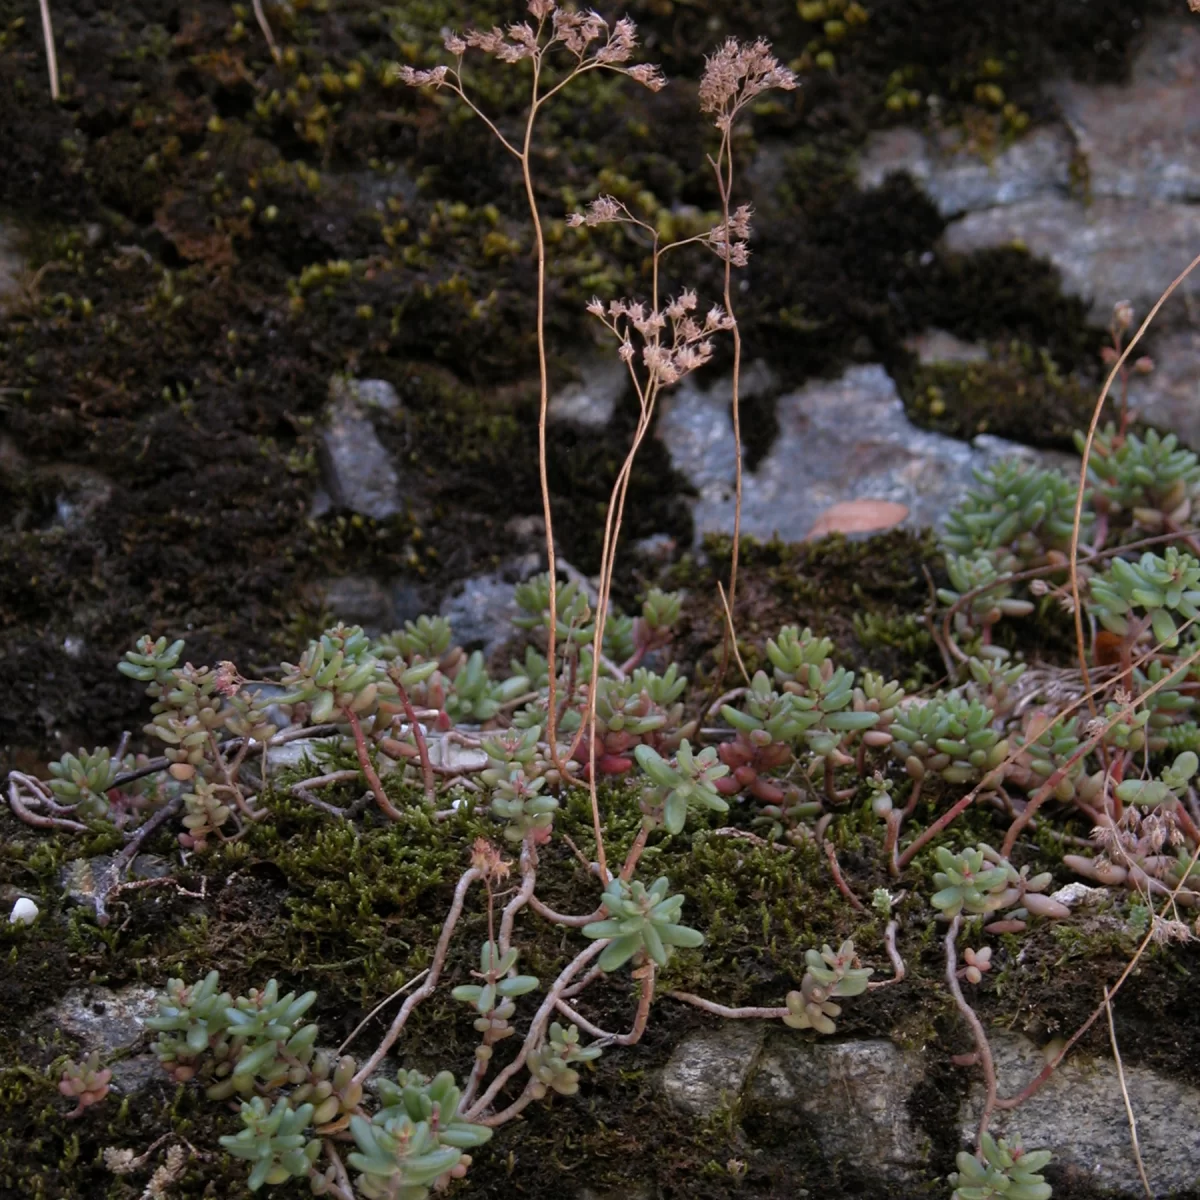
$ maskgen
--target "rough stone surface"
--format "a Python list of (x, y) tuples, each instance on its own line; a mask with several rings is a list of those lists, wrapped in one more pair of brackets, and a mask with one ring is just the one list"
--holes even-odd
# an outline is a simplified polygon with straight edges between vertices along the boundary
[[(849, 369), (838, 381), (818, 381), (777, 400), (779, 433), (768, 455), (744, 479), (742, 530), (747, 534), (766, 539), (774, 533), (789, 541), (804, 539), (822, 512), (839, 502), (856, 499), (888, 500), (908, 506), (906, 527), (918, 528), (935, 524), (974, 481), (973, 471), (1008, 455), (1018, 454), (1047, 464), (1058, 460), (998, 438), (980, 437), (971, 444), (916, 428), (908, 420), (894, 384), (881, 366), (862, 366)], [(727, 385), (719, 384), (707, 393), (686, 385), (667, 399), (658, 429), (676, 466), (700, 492), (693, 512), (697, 539), (707, 532), (732, 532), (735, 505), (733, 440)]]
[(154, 1053), (146, 1052), (129, 1055), (113, 1060), (111, 1056), (123, 1053), (138, 1045), (145, 1032), (145, 1021), (158, 1010), (155, 1002), (156, 988), (134, 984), (115, 991), (99, 986), (73, 990), (45, 1015), (48, 1021), (80, 1043), (80, 1058), (96, 1050), (112, 1069), (112, 1089), (128, 1097), (165, 1077)]
[(663, 1072), (662, 1087), (673, 1104), (683, 1112), (702, 1117), (711, 1116), (723, 1106), (733, 1103), (742, 1095), (760, 1054), (765, 1032), (761, 1023), (732, 1021), (714, 1029), (699, 1031), (688, 1036), (677, 1045)]
[(1069, 135), (1059, 126), (1040, 127), (1002, 151), (989, 161), (959, 149), (952, 134), (938, 140), (911, 128), (899, 127), (871, 135), (859, 163), (859, 184), (865, 188), (879, 186), (890, 173), (907, 172), (919, 183), (943, 217), (952, 218), (967, 213), (1020, 203), (1041, 196), (1066, 193), (1070, 185), (1070, 166), (1073, 150)]
[(923, 1078), (923, 1059), (918, 1053), (901, 1050), (889, 1041), (811, 1042), (773, 1035), (766, 1044), (746, 1096), (751, 1109), (762, 1111), (765, 1120), (786, 1122), (791, 1113), (807, 1123), (827, 1160), (840, 1162), (866, 1176), (898, 1183), (916, 1177), (928, 1167), (929, 1140), (909, 1116), (908, 1098)]
[(1087, 164), (1087, 187), (1091, 195), (1184, 202), (1200, 201), (1200, 107), (1197, 103), (1197, 86), (1200, 82), (1200, 22), (1186, 17), (1152, 23), (1145, 42), (1132, 65), (1129, 84), (1096, 86), (1065, 79), (1049, 88)]
[[(1056, 1167), (1093, 1186), (1131, 1196), (1144, 1195), (1130, 1146), (1130, 1132), (1116, 1068), (1110, 1059), (1088, 1060), (1074, 1056), (1068, 1059), (1039, 1091), (1014, 1112), (996, 1112), (991, 1124), (994, 1134), (1019, 1131), (1026, 1147), (1052, 1150)], [(1200, 1091), (1149, 1069), (1125, 1063), (1125, 1083), (1137, 1122), (1141, 1153), (1155, 1198), (1200, 1186), (1200, 1163), (1197, 1159), (1194, 1132), (1200, 1125)], [(997, 1031), (989, 1033), (1001, 1096), (1019, 1091), (1044, 1067), (1042, 1051), (1025, 1038)], [(961, 1113), (964, 1145), (971, 1144), (982, 1100), (982, 1087), (974, 1088)]]
[[(1116, 302), (1129, 299), (1138, 315), (1144, 315), (1169, 283), (1191, 260), (1200, 245), (1200, 207), (1149, 200), (1127, 200), (1103, 196), (1087, 204), (1063, 196), (1050, 196), (968, 214), (948, 227), (944, 241), (949, 250), (966, 253), (997, 246), (1020, 245), (1056, 266), (1061, 273), (1063, 291), (1092, 301), (1091, 318), (1106, 323)], [(1188, 317), (1200, 293), (1200, 278), (1192, 277), (1181, 286), (1179, 294), (1163, 308), (1160, 320), (1170, 323)]]
[(1154, 372), (1147, 376), (1135, 376), (1130, 389), (1130, 402), (1145, 420), (1163, 429), (1174, 431), (1182, 441), (1195, 450), (1200, 450), (1200, 333), (1193, 329), (1179, 329), (1158, 339), (1153, 345)]
[(490, 574), (467, 579), (460, 591), (443, 599), (439, 612), (451, 622), (455, 642), (468, 650), (481, 649), (486, 657), (513, 635), (512, 620), (518, 613), (513, 597), (513, 584), (501, 574)]
[(548, 415), (553, 419), (576, 424), (588, 428), (603, 428), (611, 421), (617, 405), (629, 383), (628, 369), (614, 353), (597, 353), (579, 365), (580, 379), (567, 385), (549, 400)]
[(399, 475), (385, 448), (380, 441), (370, 420), (357, 404), (341, 401), (330, 406), (321, 446), (321, 459), (326, 489), (333, 506), (380, 520), (393, 516), (402, 510)]
[(394, 411), (400, 407), (400, 399), (393, 385), (386, 380), (376, 379), (357, 380), (335, 375), (330, 381), (330, 399), (336, 403), (355, 403), (364, 407), (375, 408), (385, 411)]
[(322, 580), (315, 585), (313, 590), (336, 620), (349, 624), (361, 625), (371, 637), (390, 631), (393, 626), (393, 612), (392, 597), (381, 582), (368, 576), (344, 576)]
[(28, 268), (20, 246), (21, 239), (14, 229), (0, 221), (0, 310), (8, 302), (18, 297), (21, 292), (20, 280), (25, 274)]

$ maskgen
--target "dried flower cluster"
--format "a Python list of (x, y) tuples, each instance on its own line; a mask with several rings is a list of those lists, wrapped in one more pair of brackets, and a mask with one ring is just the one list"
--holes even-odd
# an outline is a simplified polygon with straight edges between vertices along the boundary
[(637, 44), (636, 25), (629, 17), (621, 18), (611, 26), (594, 11), (570, 11), (559, 8), (554, 0), (529, 0), (527, 10), (537, 20), (536, 28), (528, 22), (516, 22), (503, 29), (496, 25), (487, 30), (469, 30), (461, 34), (449, 30), (443, 37), (444, 47), (459, 60), (456, 69), (440, 66), (425, 70), (404, 66), (400, 73), (402, 81), (411, 86), (440, 86), (449, 83), (457, 90), (461, 90), (460, 70), (462, 58), (469, 49), (476, 49), (509, 64), (531, 59), (539, 68), (546, 53), (554, 46), (562, 46), (576, 61), (573, 71), (607, 68), (626, 75), (653, 91), (661, 90), (667, 82), (657, 67), (649, 64), (626, 65), (634, 54)]
[[(623, 361), (630, 365), (637, 354), (630, 333), (634, 330), (643, 341), (642, 362), (649, 376), (648, 383), (654, 387), (671, 386), (710, 360), (713, 350), (711, 334), (732, 328), (732, 319), (718, 304), (709, 309), (702, 324), (691, 315), (697, 307), (696, 292), (686, 289), (662, 309), (651, 309), (641, 302), (614, 300), (605, 305), (599, 298), (593, 298), (586, 310), (600, 320), (621, 342), (619, 353)], [(664, 341), (663, 335), (669, 324), (671, 332), (670, 342)]]
[(770, 44), (763, 38), (747, 46), (730, 37), (706, 62), (700, 85), (699, 96), (701, 111), (716, 115), (715, 126), (723, 132), (728, 132), (738, 112), (755, 97), (771, 89), (794, 90), (797, 86), (797, 78), (791, 70), (781, 66), (771, 52)]

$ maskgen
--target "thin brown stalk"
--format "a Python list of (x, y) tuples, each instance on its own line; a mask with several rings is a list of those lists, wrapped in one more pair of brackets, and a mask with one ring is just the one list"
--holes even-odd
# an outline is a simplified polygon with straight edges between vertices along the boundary
[(426, 799), (432, 806), (436, 800), (436, 788), (426, 740), (423, 728), (416, 715), (404, 685), (400, 681), (398, 672), (392, 677), (397, 687), (404, 710), (415, 740), (421, 765)]
[(1119, 376), (1127, 360), (1166, 301), (1200, 263), (1198, 254), (1166, 289), (1155, 303), (1112, 367), (1095, 405), (1082, 454), (1078, 489), (1075, 504), (1069, 552), (1069, 581), (1073, 604), (1077, 654), (1090, 712), (1094, 717), (1097, 711), (1091, 696), (1090, 676), (1088, 671), (1078, 570), (1078, 551), (1089, 462), (1104, 405), (1114, 382)]
[(402, 814), (392, 804), (372, 763), (358, 717), (351, 708), (343, 708), (343, 712), (352, 728), (358, 760), (364, 775), (379, 807), (390, 820), (398, 821), (402, 819)]
[(428, 974), (428, 968), (420, 972), (374, 1007), (360, 1022), (337, 1049), (336, 1055), (340, 1056), (366, 1026), (378, 1013), (395, 999), (406, 992)]
[(823, 844), (823, 848), (828, 861), (833, 879), (839, 891), (850, 903), (855, 910), (863, 914), (868, 914), (869, 910), (855, 894), (843, 877), (837, 857), (836, 849), (831, 841), (825, 840)]
[(275, 41), (263, 7), (262, 0), (251, 0), (256, 20), (269, 48), (272, 57), (277, 65), (281, 63), (282, 59), (281, 53)]
[(956, 1005), (971, 1029), (976, 1048), (976, 1060), (983, 1071), (985, 1088), (985, 1098), (977, 1130), (977, 1150), (987, 1129), (992, 1114), (997, 1106), (997, 1085), (995, 1067), (990, 1046), (983, 1025), (965, 998), (958, 980), (957, 967), (956, 940), (962, 924), (962, 917), (960, 913), (953, 920), (945, 939), (946, 969), (946, 979)]
[(354, 1076), (353, 1082), (363, 1084), (374, 1072), (400, 1035), (413, 1009), (433, 992), (437, 985), (444, 967), (450, 941), (462, 912), (467, 891), (473, 882), (482, 877), (482, 872), (472, 867), (461, 876), (455, 890), (450, 909), (443, 923), (441, 934), (424, 983), (417, 991), (409, 995), (377, 1048)]
[(1148, 1180), (1140, 1148), (1136, 1117), (1134, 1113), (1127, 1087), (1115, 1027), (1110, 994), (1106, 988), (1104, 994), (1104, 1003), (1113, 1055), (1130, 1131), (1131, 1145), (1138, 1173), (1148, 1200), (1153, 1200), (1154, 1193)]
[(49, 82), (52, 99), (57, 102), (60, 98), (59, 77), (54, 34), (49, 4), (49, 0), (39, 0), (39, 4), (49, 78)]
[(890, 979), (868, 982), (868, 990), (876, 990), (902, 982), (906, 975), (906, 966), (897, 948), (896, 939), (898, 931), (898, 921), (893, 919), (888, 922), (885, 932), (885, 948), (894, 970), (894, 976)]
[(667, 991), (666, 996), (716, 1016), (726, 1019), (740, 1020), (745, 1019), (761, 1019), (770, 1020), (781, 1019), (789, 1015), (790, 1011), (787, 1007), (729, 1007), (686, 992), (678, 991)]

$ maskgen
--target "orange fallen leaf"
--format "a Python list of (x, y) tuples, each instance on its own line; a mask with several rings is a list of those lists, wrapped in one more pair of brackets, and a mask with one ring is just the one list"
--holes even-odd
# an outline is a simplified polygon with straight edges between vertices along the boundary
[(882, 531), (895, 527), (907, 517), (909, 510), (904, 504), (881, 500), (862, 499), (838, 503), (821, 513), (804, 540), (811, 540), (834, 533), (865, 533)]

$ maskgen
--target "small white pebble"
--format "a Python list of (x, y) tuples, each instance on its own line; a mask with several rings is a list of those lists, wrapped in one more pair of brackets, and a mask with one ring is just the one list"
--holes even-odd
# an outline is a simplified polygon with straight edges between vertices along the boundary
[(32, 899), (25, 897), (19, 897), (15, 903), (10, 914), (9, 924), (32, 924), (40, 913), (38, 907)]

